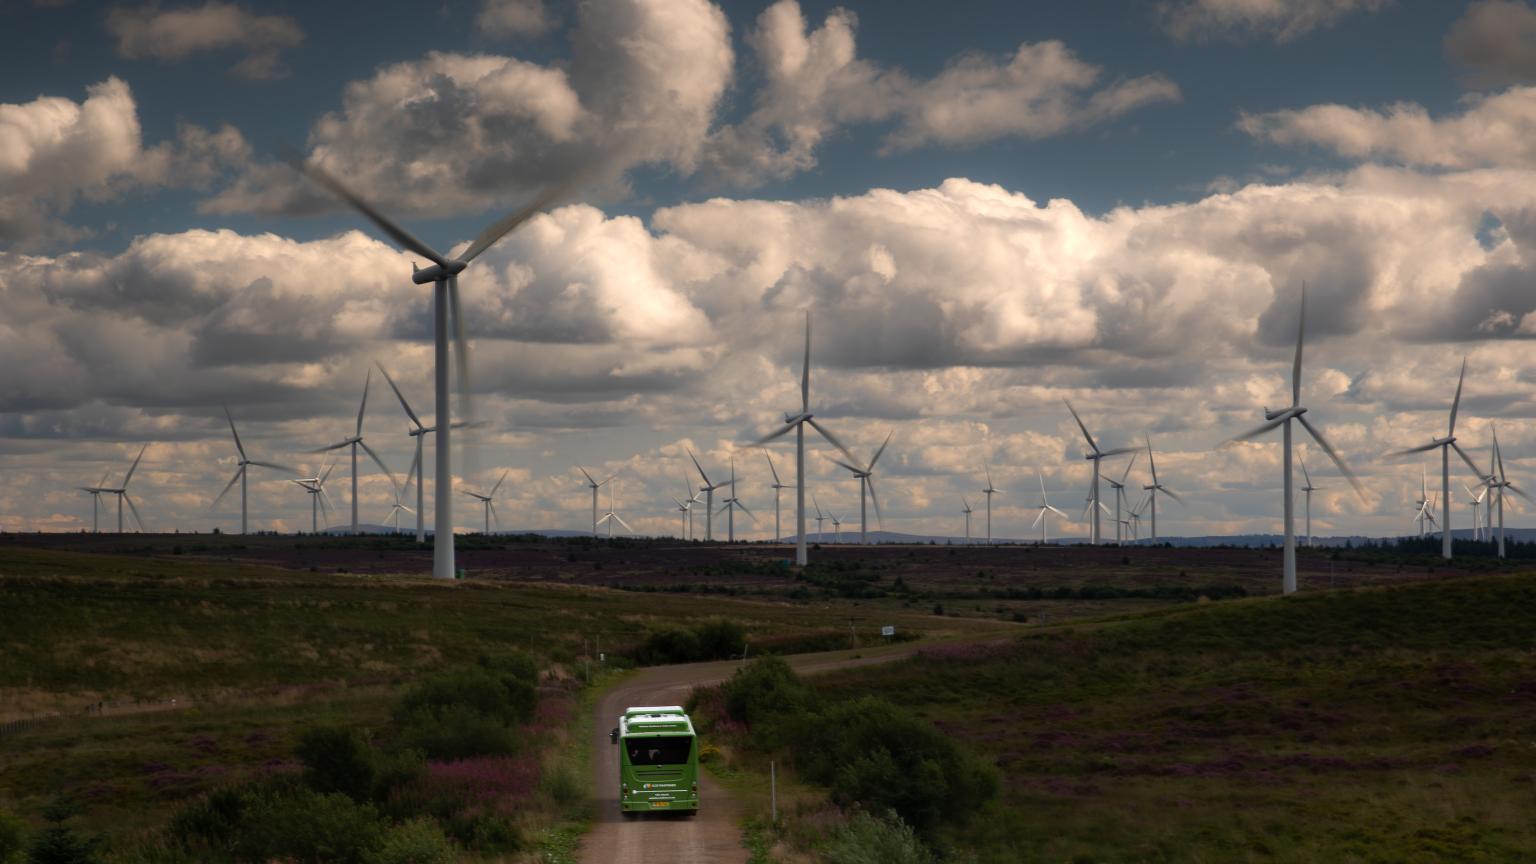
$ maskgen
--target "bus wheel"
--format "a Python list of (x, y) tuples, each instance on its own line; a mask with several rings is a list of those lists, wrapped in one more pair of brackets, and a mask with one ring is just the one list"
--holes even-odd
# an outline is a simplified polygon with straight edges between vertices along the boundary
[(622, 818), (626, 821), (633, 821), (637, 815), (635, 812), (627, 810), (622, 810), (621, 813)]

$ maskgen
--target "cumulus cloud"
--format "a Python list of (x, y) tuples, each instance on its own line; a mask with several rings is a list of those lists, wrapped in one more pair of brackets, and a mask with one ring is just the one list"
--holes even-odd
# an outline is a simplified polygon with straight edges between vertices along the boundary
[(117, 41), (118, 55), (130, 59), (153, 59), (168, 63), (177, 62), (195, 54), (234, 49), (244, 50), (247, 55), (232, 69), (237, 75), (250, 80), (267, 80), (287, 75), (281, 53), (303, 42), (304, 34), (295, 19), (286, 16), (257, 14), (228, 1), (208, 0), (203, 5), (164, 9), (155, 3), (135, 8), (121, 7), (113, 9), (107, 16), (107, 29)]
[[(724, 13), (705, 0), (613, 0), (581, 5), (569, 69), (492, 55), (431, 52), (424, 58), (383, 67), (371, 78), (347, 85), (341, 110), (324, 115), (310, 130), (309, 158), (342, 178), (367, 197), (395, 209), (437, 216), (481, 209), (509, 195), (523, 194), (575, 175), (610, 179), (639, 164), (665, 165), (685, 173), (693, 169), (700, 145), (731, 73), (732, 55)], [(310, 212), (327, 204), (313, 189), (285, 167), (262, 163), (204, 205), (211, 212)]]
[(501, 37), (518, 36), (536, 36), (544, 34), (553, 27), (554, 22), (542, 0), (484, 0), (475, 20), (475, 28), (489, 35)]
[(1450, 59), (1465, 69), (1467, 82), (1476, 88), (1536, 82), (1536, 10), (1521, 0), (1480, 0), (1471, 4), (1463, 16), (1457, 20), (1445, 38), (1445, 51)]
[(1350, 159), (1373, 159), (1449, 170), (1488, 166), (1529, 167), (1536, 163), (1536, 87), (1514, 87), (1488, 97), (1470, 97), (1460, 114), (1434, 119), (1424, 107), (1411, 103), (1397, 103), (1380, 110), (1331, 104), (1309, 106), (1305, 108), (1243, 115), (1238, 125), (1241, 130), (1258, 139), (1281, 145), (1312, 145), (1328, 148)]
[(1315, 30), (1330, 27), (1349, 15), (1363, 12), (1374, 13), (1390, 5), (1391, 0), (1165, 0), (1157, 6), (1166, 30), (1177, 39), (1186, 39), (1267, 37), (1279, 42), (1289, 41)]
[(1080, 60), (1061, 42), (1024, 43), (1006, 59), (977, 54), (959, 56), (934, 78), (921, 80), (857, 57), (855, 42), (856, 16), (845, 8), (833, 8), (820, 27), (810, 30), (797, 0), (779, 0), (763, 12), (747, 39), (765, 79), (751, 114), (741, 123), (715, 130), (709, 143), (709, 160), (716, 175), (743, 185), (786, 177), (814, 166), (817, 147), (840, 128), (855, 123), (893, 123), (884, 143), (886, 152), (928, 146), (968, 146), (1008, 137), (1036, 140), (1111, 120), (1144, 105), (1181, 98), (1175, 83), (1156, 75), (1114, 82), (1094, 90), (1103, 69)]
[(215, 131), (184, 123), (176, 139), (145, 148), (135, 102), (128, 83), (114, 77), (88, 87), (86, 98), (78, 103), (63, 97), (42, 96), (26, 104), (0, 104), (0, 242), (25, 246), (76, 238), (82, 233), (59, 220), (78, 199), (106, 200), (134, 188), (206, 185), (226, 167), (244, 163), (249, 149), (239, 131), (227, 126)]

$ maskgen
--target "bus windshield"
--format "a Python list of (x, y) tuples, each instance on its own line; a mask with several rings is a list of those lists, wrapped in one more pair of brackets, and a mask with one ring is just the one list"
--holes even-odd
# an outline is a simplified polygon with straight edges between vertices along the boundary
[(692, 736), (666, 736), (662, 737), (630, 738), (625, 741), (630, 765), (640, 766), (657, 765), (671, 765), (687, 763), (693, 740)]

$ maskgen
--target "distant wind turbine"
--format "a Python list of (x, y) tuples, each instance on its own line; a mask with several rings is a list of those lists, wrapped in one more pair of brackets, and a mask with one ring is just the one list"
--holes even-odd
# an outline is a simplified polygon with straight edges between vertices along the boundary
[(971, 518), (973, 510), (963, 495), (962, 497), (962, 513), (965, 519), (965, 540), (968, 545), (971, 539)]
[(1484, 537), (1483, 524), (1486, 520), (1486, 516), (1480, 517), (1480, 509), (1488, 493), (1487, 486), (1480, 487), (1480, 491), (1474, 493), (1471, 488), (1464, 484), (1462, 485), (1468, 496), (1467, 503), (1471, 511), (1473, 528), (1473, 541), (1482, 541)]
[(241, 535), (246, 534), (248, 526), (247, 517), (247, 475), (249, 466), (254, 465), (294, 474), (291, 468), (278, 464), (248, 459), (230, 413), (226, 405), (224, 410), (232, 432), (239, 456), (237, 472), (210, 505), (210, 510), (215, 509), (237, 481), (241, 485)]
[(725, 500), (721, 512), (727, 513), (728, 525), (728, 543), (734, 543), (734, 512), (739, 509), (755, 522), (755, 516), (737, 496), (736, 487), (736, 479), (733, 455), (730, 466), (731, 474), (728, 482), (729, 490), (729, 495)]
[(304, 489), (311, 496), (312, 512), (312, 534), (318, 534), (318, 520), (319, 512), (323, 512), (329, 528), (329, 499), (324, 487), (325, 482), (334, 467), (334, 463), (329, 463), (318, 473), (314, 477), (293, 479), (289, 481)]
[(834, 458), (833, 462), (851, 472), (860, 481), (860, 512), (861, 516), (860, 533), (860, 545), (867, 545), (867, 510), (865, 500), (866, 489), (874, 506), (878, 521), (883, 529), (883, 519), (872, 479), (874, 467), (890, 442), (893, 432), (891, 432), (866, 465), (862, 468)]
[(1452, 528), (1451, 511), (1453, 502), (1449, 474), (1449, 452), (1454, 449), (1476, 476), (1482, 477), (1475, 464), (1456, 442), (1455, 426), (1466, 370), (1467, 361), (1464, 356), (1459, 379), (1449, 414), (1448, 431), (1444, 437), (1436, 439), (1425, 445), (1395, 452), (1390, 456), (1403, 456), (1440, 448), (1442, 460), (1442, 493), (1446, 500), (1446, 510), (1442, 512), (1442, 558), (1452, 559)]
[(1140, 447), (1124, 447), (1101, 451), (1086, 426), (1069, 401), (1063, 401), (1079, 427), (1089, 447), (1089, 452), (1083, 457), (1092, 462), (1090, 497), (1092, 516), (1090, 541), (1092, 545), (1099, 545), (1101, 536), (1100, 525), (1100, 512), (1108, 510), (1101, 502), (1099, 490), (1099, 481), (1101, 474), (1101, 460), (1108, 457), (1136, 452)]
[(591, 474), (583, 467), (579, 465), (577, 467), (585, 477), (592, 494), (592, 537), (598, 537), (598, 490), (608, 483), (617, 475), (612, 473), (604, 480), (600, 482), (595, 480)]
[(363, 430), (364, 415), (371, 381), (371, 367), (365, 378), (365, 385), (356, 422), (355, 434), (339, 442), (309, 451), (315, 454), (350, 447), (351, 463), (351, 514), (352, 520), (351, 533), (355, 535), (359, 533), (358, 464), (358, 447), (362, 448), (384, 473), (391, 485), (398, 493), (398, 488), (390, 470), (374, 450), (364, 441)]
[(1122, 517), (1122, 511), (1127, 502), (1125, 491), (1129, 473), (1137, 460), (1137, 453), (1133, 453), (1119, 481), (1109, 477), (1102, 478), (1110, 484), (1115, 493), (1115, 505), (1114, 518), (1116, 525), (1116, 545), (1122, 545), (1123, 541), (1122, 527), (1127, 523)]
[(1234, 437), (1233, 441), (1249, 441), (1278, 427), (1283, 427), (1283, 484), (1284, 542), (1282, 588), (1284, 594), (1293, 593), (1297, 588), (1295, 561), (1295, 547), (1293, 497), (1292, 438), (1291, 421), (1295, 420), (1306, 430), (1336, 465), (1363, 499), (1363, 491), (1358, 480), (1326, 438), (1304, 416), (1308, 409), (1300, 405), (1302, 364), (1306, 314), (1306, 290), (1304, 282), (1301, 297), (1297, 344), (1292, 373), (1292, 405), (1277, 412), (1264, 408), (1265, 424)]
[(1498, 557), (1502, 559), (1505, 555), (1504, 492), (1505, 488), (1531, 503), (1532, 498), (1508, 480), (1504, 467), (1502, 456), (1495, 429), (1491, 428), (1493, 445), (1490, 460), (1490, 471), (1485, 483), (1496, 496), (1498, 511)]
[(712, 518), (714, 514), (713, 501), (713, 492), (728, 485), (728, 482), (714, 483), (710, 481), (696, 457), (692, 454), (691, 449), (687, 451), (703, 481), (703, 485), (699, 487), (699, 492), (705, 494), (706, 526), (706, 542), (712, 541)]
[[(379, 368), (415, 428), (408, 429), (408, 435), (415, 439), (415, 448), (414, 467), (410, 474), (414, 474), (416, 486), (416, 540), (419, 545), (425, 543), (424, 508), (424, 487), (423, 476), (424, 472), (423, 443), (426, 435), (437, 432), (437, 425), (429, 426), (424, 425), (407, 401), (385, 367), (376, 361), (375, 365)], [(454, 429), (477, 427), (485, 424), (454, 421), (449, 425)], [(407, 481), (405, 489), (411, 484)]]
[(817, 541), (822, 543), (823, 525), (826, 518), (820, 509), (813, 494), (813, 504), (816, 510), (816, 515), (815, 520), (817, 524)]
[(614, 489), (610, 485), (610, 503), (609, 508), (603, 517), (599, 520), (599, 524), (607, 523), (607, 537), (611, 540), (613, 525), (615, 522), (623, 527), (629, 534), (634, 534), (633, 529), (617, 514), (614, 496)]
[(99, 513), (100, 495), (106, 492), (105, 485), (107, 479), (110, 474), (110, 470), (103, 474), (101, 479), (96, 486), (88, 487), (77, 487), (80, 491), (84, 491), (91, 494), (93, 503), (93, 533), (100, 533), (99, 528)]
[(1037, 472), (1040, 484), (1042, 499), (1037, 508), (1039, 512), (1031, 528), (1038, 526), (1041, 530), (1041, 540), (1042, 544), (1048, 543), (1048, 514), (1054, 513), (1065, 519), (1067, 515), (1063, 512), (1049, 503), (1042, 473)]
[(792, 431), (796, 433), (797, 544), (796, 553), (796, 564), (803, 567), (807, 564), (805, 489), (808, 483), (805, 470), (804, 427), (809, 425), (850, 460), (856, 461), (846, 446), (826, 428), (814, 420), (809, 404), (811, 331), (811, 314), (807, 309), (805, 320), (805, 341), (801, 383), (802, 405), (800, 413), (796, 415), (785, 414), (783, 427), (753, 442), (752, 446), (762, 446)]
[(1303, 458), (1298, 455), (1298, 460), (1304, 476), (1304, 484), (1301, 490), (1304, 494), (1305, 500), (1305, 520), (1304, 545), (1310, 547), (1312, 543), (1312, 534), (1310, 524), (1310, 501), (1312, 492), (1317, 490), (1311, 480)]
[(986, 498), (986, 532), (987, 542), (989, 546), (993, 544), (992, 523), (992, 496), (1003, 491), (995, 488), (991, 476), (989, 464), (985, 469), (987, 485), (982, 491)]
[(1157, 497), (1159, 493), (1165, 494), (1180, 504), (1185, 503), (1178, 495), (1160, 483), (1156, 469), (1155, 458), (1149, 435), (1145, 435), (1146, 449), (1149, 459), (1149, 465), (1152, 477), (1152, 483), (1143, 487), (1149, 494), (1150, 512), (1150, 539), (1154, 545), (1157, 541), (1158, 536), (1157, 527)]
[(507, 469), (488, 493), (482, 494), (468, 490), (460, 490), (465, 494), (480, 501), (483, 505), (484, 515), (484, 534), (491, 535), (491, 523), (494, 518), (499, 529), (499, 518), (494, 507), (493, 500), (497, 492), (509, 473)]
[(764, 448), (764, 456), (769, 465), (773, 478), (773, 482), (770, 487), (774, 490), (775, 498), (775, 535), (774, 539), (776, 543), (782, 540), (782, 536), (780, 524), (780, 500), (782, 488), (792, 488), (782, 483), (777, 473), (770, 453)]
[(145, 530), (139, 513), (134, 503), (127, 492), (127, 486), (147, 448), (147, 444), (142, 446), (140, 452), (130, 467), (119, 487), (105, 487), (105, 474), (101, 485), (97, 487), (81, 487), (83, 491), (91, 492), (93, 496), (93, 523), (95, 512), (95, 502), (100, 494), (115, 494), (117, 498), (117, 530), (119, 534), (124, 533), (123, 505), (126, 500), (141, 533)]

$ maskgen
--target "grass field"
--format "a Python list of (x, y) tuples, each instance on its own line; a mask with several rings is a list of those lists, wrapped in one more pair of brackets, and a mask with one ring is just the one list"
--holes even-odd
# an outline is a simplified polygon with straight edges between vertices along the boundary
[(817, 682), (823, 692), (838, 698), (874, 694), (898, 701), (996, 762), (1004, 776), (1002, 798), (964, 826), (946, 831), (945, 840), (987, 862), (1049, 861), (1114, 862), (1409, 862), (1536, 861), (1536, 578), (1516, 575), (1205, 605), (1032, 634), (1005, 646), (931, 648), (911, 661), (838, 673)]

